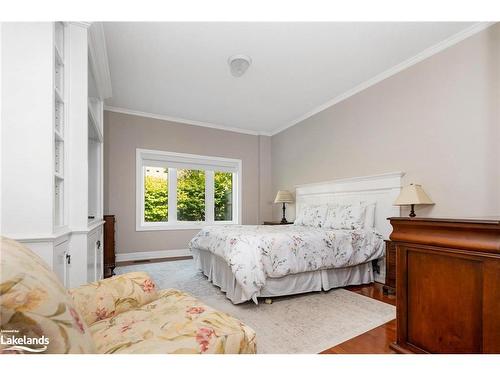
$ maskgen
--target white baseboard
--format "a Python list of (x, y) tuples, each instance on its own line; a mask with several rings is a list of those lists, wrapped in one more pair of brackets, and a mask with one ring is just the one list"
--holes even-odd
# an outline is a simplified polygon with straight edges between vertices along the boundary
[(132, 261), (147, 260), (152, 259), (171, 258), (191, 256), (193, 255), (189, 249), (178, 249), (176, 250), (162, 250), (154, 251), (140, 252), (120, 253), (116, 254), (116, 262)]

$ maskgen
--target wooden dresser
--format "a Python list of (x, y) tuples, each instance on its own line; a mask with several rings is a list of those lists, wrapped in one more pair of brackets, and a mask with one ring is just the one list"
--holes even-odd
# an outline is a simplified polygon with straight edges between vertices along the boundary
[(386, 268), (385, 283), (383, 287), (383, 294), (395, 294), (396, 288), (396, 248), (395, 243), (389, 240), (386, 240), (385, 243), (386, 246), (385, 261)]
[(397, 284), (397, 341), (390, 346), (399, 353), (500, 353), (500, 219), (469, 220), (419, 218), (389, 218), (394, 230), (390, 237), (396, 246), (397, 258), (396, 280)]
[(114, 271), (115, 265), (115, 215), (104, 215), (105, 224), (104, 225), (104, 277), (107, 278), (115, 275)]

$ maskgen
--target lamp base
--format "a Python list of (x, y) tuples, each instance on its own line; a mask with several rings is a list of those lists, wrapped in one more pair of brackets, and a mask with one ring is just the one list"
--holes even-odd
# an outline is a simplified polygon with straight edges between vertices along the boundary
[(286, 206), (284, 202), (282, 205), (283, 216), (281, 220), (281, 224), (286, 224), (288, 223), (286, 217), (285, 218), (286, 212)]
[(417, 216), (416, 215), (414, 209), (414, 204), (411, 204), (411, 210), (409, 216), (409, 217), (413, 218)]

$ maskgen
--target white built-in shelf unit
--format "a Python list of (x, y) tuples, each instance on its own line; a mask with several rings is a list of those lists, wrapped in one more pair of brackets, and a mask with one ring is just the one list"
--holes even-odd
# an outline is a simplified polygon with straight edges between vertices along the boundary
[(64, 205), (65, 149), (64, 139), (65, 141), (66, 125), (65, 108), (66, 104), (65, 95), (66, 94), (65, 83), (65, 26), (63, 22), (55, 22), (54, 25), (54, 116), (54, 227), (56, 229), (65, 225)]

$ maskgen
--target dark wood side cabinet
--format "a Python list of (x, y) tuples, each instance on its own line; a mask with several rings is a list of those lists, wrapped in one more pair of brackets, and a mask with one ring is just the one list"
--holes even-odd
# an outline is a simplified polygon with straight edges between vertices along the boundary
[(397, 341), (390, 347), (401, 353), (500, 353), (500, 219), (464, 220), (421, 218), (389, 218), (393, 228), (390, 238), (396, 246), (397, 258), (396, 280), (397, 284)]
[(386, 246), (385, 259), (386, 268), (385, 283), (383, 287), (383, 294), (395, 294), (396, 288), (396, 247), (395, 243), (389, 240), (386, 240), (385, 243)]
[(115, 215), (104, 215), (104, 272), (104, 278), (110, 277), (114, 275), (115, 261)]

